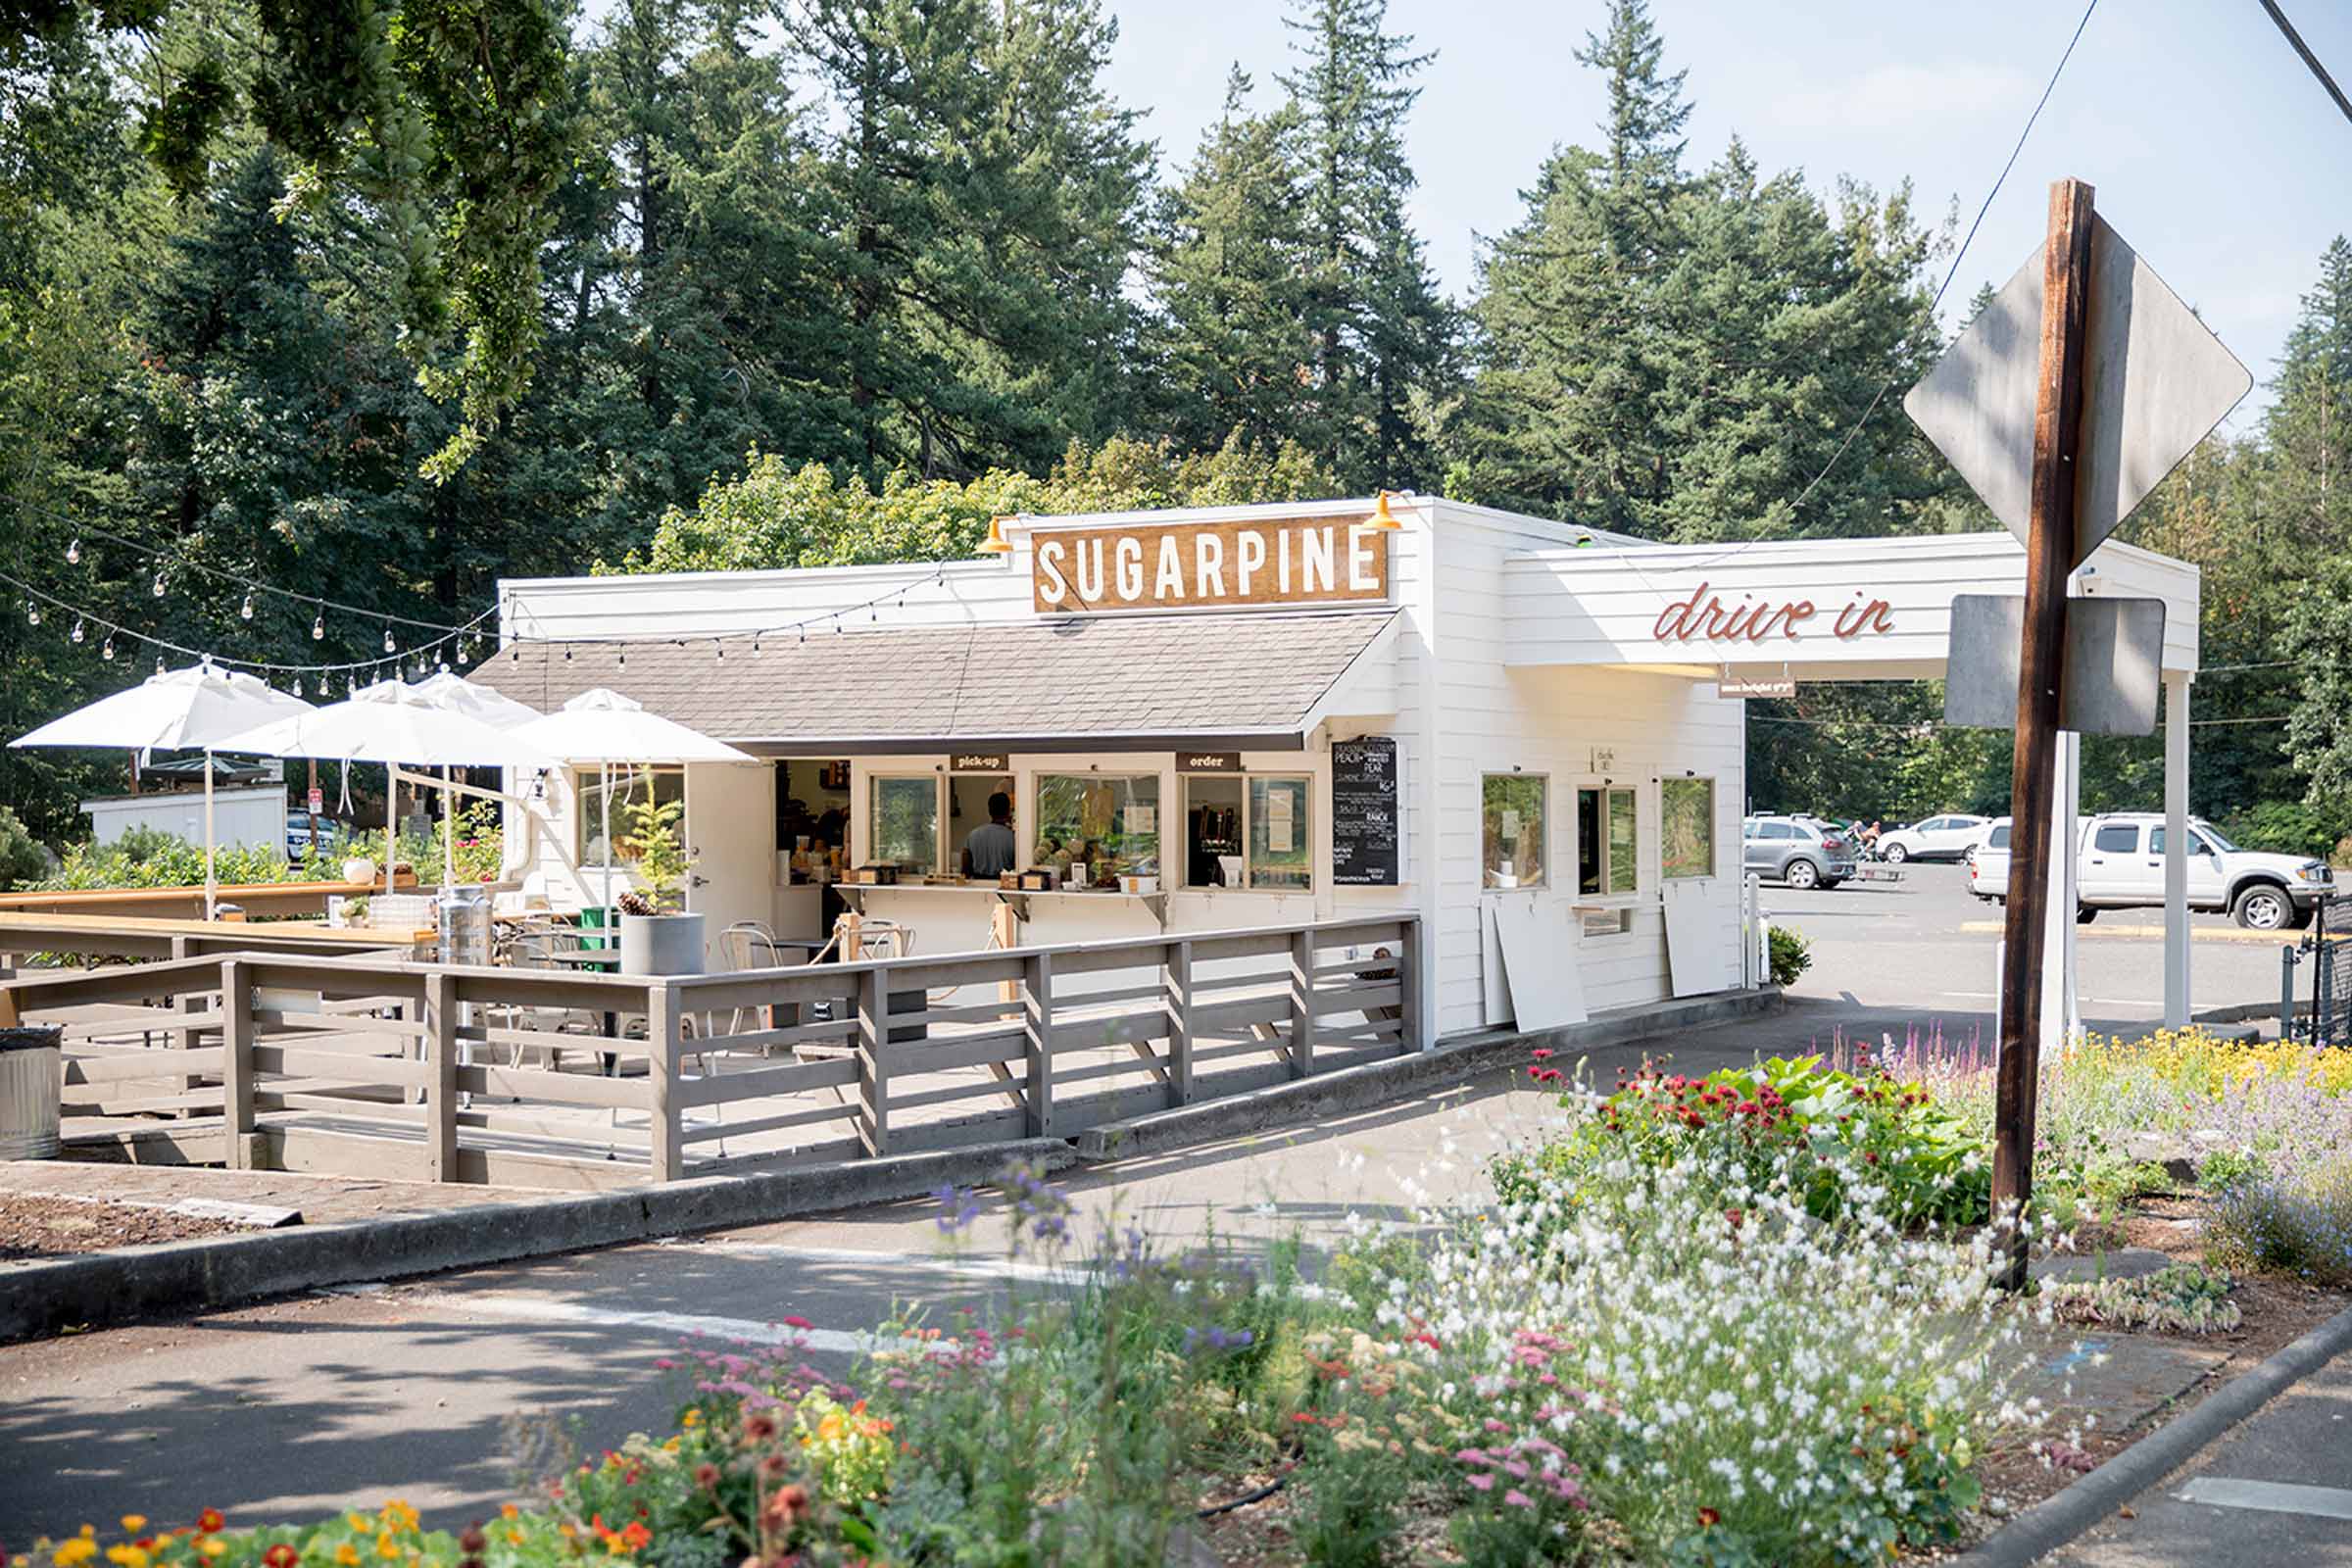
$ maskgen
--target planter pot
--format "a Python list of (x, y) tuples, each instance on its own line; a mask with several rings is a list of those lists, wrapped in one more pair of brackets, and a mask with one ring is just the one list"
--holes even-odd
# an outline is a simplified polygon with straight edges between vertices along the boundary
[(14, 1027), (0, 1030), (0, 1160), (56, 1158), (60, 1152), (62, 1079), (61, 1031), (55, 1027)]
[(706, 972), (704, 914), (688, 913), (647, 915), (622, 914), (619, 918), (620, 973), (631, 975), (680, 975)]

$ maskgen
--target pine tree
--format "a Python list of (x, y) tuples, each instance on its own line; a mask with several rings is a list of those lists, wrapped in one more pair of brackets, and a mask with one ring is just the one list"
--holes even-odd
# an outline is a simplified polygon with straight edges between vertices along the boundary
[(2319, 281), (2301, 300), (2301, 314), (2287, 338), (2271, 389), (2276, 399), (2264, 424), (2273, 464), (2271, 517), (2297, 549), (2310, 553), (2341, 553), (2352, 544), (2352, 243), (2339, 234), (2321, 256)]
[(1298, 68), (1280, 77), (1295, 109), (1306, 252), (1301, 313), (1313, 356), (1296, 428), (1350, 489), (1426, 482), (1435, 466), (1412, 413), (1416, 398), (1443, 389), (1457, 332), (1451, 309), (1442, 298), (1405, 216), (1405, 203), (1416, 181), (1403, 148), (1401, 126), (1419, 92), (1409, 81), (1434, 56), (1410, 53), (1411, 38), (1384, 32), (1386, 0), (1302, 0), (1285, 23), (1297, 35)]
[(1237, 431), (1250, 442), (1271, 442), (1289, 430), (1313, 348), (1303, 318), (1303, 184), (1289, 155), (1297, 130), (1296, 109), (1288, 104), (1265, 116), (1249, 111), (1251, 80), (1237, 65), (1229, 75), (1223, 114), (1204, 135), (1183, 178), (1163, 199), (1152, 254), (1155, 380), (1161, 391), (1156, 426), (1192, 447), (1211, 447)]

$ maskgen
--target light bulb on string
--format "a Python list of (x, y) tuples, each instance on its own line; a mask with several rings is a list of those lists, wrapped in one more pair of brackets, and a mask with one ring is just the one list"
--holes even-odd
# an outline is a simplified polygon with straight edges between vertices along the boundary
[(723, 662), (725, 657), (723, 644), (714, 639), (714, 649), (715, 657), (718, 662)]
[(293, 680), (292, 695), (299, 700), (304, 696), (304, 685), (298, 673)]
[(160, 567), (154, 576), (151, 587), (152, 596), (161, 599), (167, 591), (167, 583), (165, 573)]
[(760, 657), (761, 650), (760, 639), (755, 637), (752, 643), (751, 650), (752, 656), (756, 658)]
[(392, 629), (387, 621), (385, 626), (382, 647), (387, 656), (397, 654), (397, 647)]
[(65, 555), (66, 562), (70, 564), (78, 564), (81, 559), (81, 546), (77, 536), (71, 540)]
[(244, 596), (240, 611), (241, 619), (249, 622), (253, 619), (255, 612), (255, 603), (253, 593), (249, 590)]
[(626, 665), (626, 658), (625, 647), (617, 651), (616, 668), (625, 669)]
[(85, 627), (83, 619), (77, 616), (71, 633), (71, 641), (78, 645), (85, 640)]
[(156, 661), (155, 671), (156, 675), (160, 677), (166, 673), (166, 663), (164, 658), (159, 655)]
[(25, 609), (27, 623), (32, 626), (39, 626), (41, 619), (40, 611), (37, 602), (27, 598), (25, 602)]
[(110, 630), (104, 641), (102, 648), (102, 657), (105, 661), (112, 662), (116, 656), (115, 646), (112, 631)]
[(311, 633), (312, 638), (315, 642), (322, 640), (325, 634), (322, 611), (316, 613)]

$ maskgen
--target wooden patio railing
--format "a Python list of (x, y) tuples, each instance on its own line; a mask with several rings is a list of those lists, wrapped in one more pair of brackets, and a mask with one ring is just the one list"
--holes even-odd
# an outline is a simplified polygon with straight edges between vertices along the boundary
[(1069, 1137), (1097, 1124), (1418, 1049), (1417, 917), (1401, 914), (1301, 925), (654, 979), (243, 951), (78, 972), (25, 971), (4, 985), (23, 1018), (64, 1027), (66, 1113), (116, 1128), (154, 1111), (218, 1117), (226, 1162), (253, 1160), (256, 1131), (284, 1168), (542, 1186), (592, 1186), (946, 1148), (1019, 1136)]

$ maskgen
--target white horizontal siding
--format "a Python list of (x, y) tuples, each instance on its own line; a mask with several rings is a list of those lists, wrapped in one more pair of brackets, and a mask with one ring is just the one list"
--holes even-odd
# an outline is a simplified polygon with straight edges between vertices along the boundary
[[(1598, 567), (1634, 553), (1612, 548), (1558, 549), (1574, 527), (1446, 505), (1440, 511), (1438, 717), (1441, 878), (1435, 914), (1440, 1033), (1484, 1027), (1485, 907), (1488, 897), (1524, 899), (1577, 967), (1590, 1009), (1655, 1002), (1671, 995), (1659, 898), (1658, 777), (1687, 770), (1716, 779), (1716, 874), (1705, 895), (1723, 913), (1715, 937), (1738, 973), (1739, 819), (1744, 795), (1743, 705), (1718, 700), (1711, 683), (1623, 670), (1513, 667), (1527, 632), (1514, 617), (1499, 612), (1516, 561), (1535, 548), (1574, 564), (1566, 579), (1582, 587), (1587, 566)], [(1586, 938), (1574, 910), (1575, 790), (1603, 781), (1591, 770), (1595, 747), (1614, 749), (1613, 781), (1637, 790), (1641, 852), (1633, 929), (1621, 935)], [(1547, 776), (1548, 887), (1490, 896), (1481, 891), (1482, 776), (1515, 768)]]

